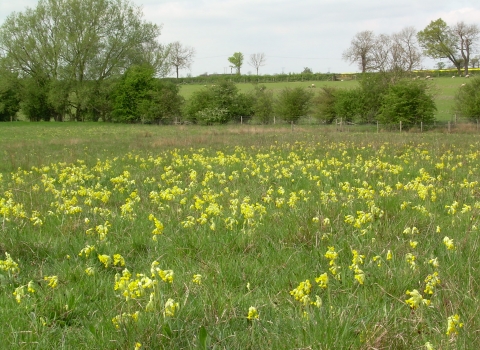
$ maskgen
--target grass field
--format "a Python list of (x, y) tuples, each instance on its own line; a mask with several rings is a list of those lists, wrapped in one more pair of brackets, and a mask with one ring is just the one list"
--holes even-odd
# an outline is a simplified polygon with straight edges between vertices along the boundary
[[(453, 78), (435, 78), (432, 82), (432, 89), (434, 93), (437, 107), (436, 119), (439, 121), (446, 121), (453, 120), (455, 113), (453, 109), (454, 95), (465, 81), (465, 79), (459, 78), (454, 79)], [(299, 86), (308, 88), (313, 82), (281, 82), (279, 83), (265, 83), (264, 85), (275, 94), (287, 87), (295, 87)], [(318, 91), (321, 86), (330, 86), (338, 88), (354, 88), (359, 84), (354, 80), (348, 81), (337, 81), (315, 82), (316, 88), (314, 91)], [(182, 85), (180, 91), (181, 95), (188, 99), (194, 92), (204, 88), (204, 85), (193, 85)], [(246, 92), (252, 90), (254, 85), (249, 83), (237, 84), (240, 92)]]
[(480, 198), (480, 134), (406, 133), (370, 133), (340, 132), (315, 126), (301, 127), (227, 125), (211, 127), (185, 126), (110, 125), (101, 123), (4, 123), (0, 129), (0, 323), (0, 348), (11, 349), (476, 349), (480, 348), (479, 263)]

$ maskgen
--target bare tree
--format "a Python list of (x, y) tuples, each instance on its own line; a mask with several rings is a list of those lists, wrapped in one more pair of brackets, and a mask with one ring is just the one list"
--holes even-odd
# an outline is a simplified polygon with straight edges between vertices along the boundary
[(422, 56), (416, 37), (416, 31), (414, 27), (407, 27), (399, 32), (392, 35), (392, 51), (393, 69), (397, 69), (410, 72), (414, 69), (420, 67)]
[(375, 37), (373, 31), (363, 31), (356, 34), (352, 40), (349, 48), (342, 54), (342, 58), (347, 61), (351, 63), (356, 63), (363, 73), (369, 71), (374, 70), (376, 65), (374, 56), (373, 51), (375, 47), (376, 43)]
[(178, 40), (170, 45), (170, 54), (169, 52), (170, 62), (171, 66), (175, 68), (176, 76), (177, 80), (179, 76), (179, 69), (190, 68), (192, 62), (195, 55), (195, 48), (187, 46), (183, 46)]
[(248, 63), (248, 64), (256, 69), (256, 73), (258, 76), (259, 67), (264, 66), (266, 61), (265, 54), (263, 53), (258, 53), (250, 55), (250, 59)]
[(373, 63), (372, 66), (372, 70), (377, 70), (381, 72), (385, 72), (390, 70), (392, 65), (392, 41), (390, 36), (384, 34), (380, 34), (379, 36), (375, 38), (374, 44), (372, 48), (372, 59)]
[(457, 39), (456, 47), (460, 52), (462, 56), (465, 70), (465, 75), (467, 75), (470, 62), (470, 54), (474, 46), (479, 38), (480, 30), (478, 26), (474, 24), (468, 25), (461, 21), (456, 24), (452, 29), (452, 33), (453, 32)]
[(479, 57), (478, 55), (470, 59), (471, 68), (480, 68), (480, 55)]

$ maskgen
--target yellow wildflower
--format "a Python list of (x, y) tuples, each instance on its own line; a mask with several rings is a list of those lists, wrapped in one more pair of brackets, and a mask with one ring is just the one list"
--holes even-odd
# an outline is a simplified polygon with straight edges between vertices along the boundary
[(328, 281), (329, 281), (327, 273), (324, 273), (315, 279), (315, 280), (318, 284), (320, 288), (324, 288), (324, 289), (328, 287)]
[(44, 279), (46, 281), (48, 281), (48, 287), (49, 285), (52, 289), (53, 288), (57, 287), (58, 283), (58, 276), (45, 276)]
[(248, 320), (257, 320), (259, 319), (259, 315), (257, 309), (255, 307), (251, 306), (249, 309), (247, 317)]
[(443, 242), (449, 251), (450, 250), (454, 250), (455, 248), (455, 246), (453, 242), (453, 239), (448, 238), (450, 237), (445, 236), (443, 240)]
[(449, 335), (454, 334), (454, 335), (458, 334), (458, 329), (463, 327), (463, 323), (460, 323), (460, 316), (457, 314), (448, 317), (447, 324), (447, 330), (446, 335)]
[(194, 273), (192, 282), (197, 284), (200, 285), (202, 281), (202, 276), (199, 274), (195, 274)]
[(173, 299), (169, 298), (165, 304), (164, 313), (164, 317), (172, 317), (175, 315), (175, 311), (179, 308), (179, 303), (174, 301)]

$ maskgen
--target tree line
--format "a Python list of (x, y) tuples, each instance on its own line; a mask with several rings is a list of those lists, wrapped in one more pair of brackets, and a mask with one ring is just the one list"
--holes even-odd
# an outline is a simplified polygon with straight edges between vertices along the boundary
[[(178, 80), (179, 70), (189, 67), (195, 55), (195, 49), (178, 43), (164, 44), (158, 42), (162, 27), (145, 21), (141, 9), (128, 0), (40, 0), (35, 8), (11, 14), (0, 28), (0, 120), (12, 120), (19, 110), (30, 121), (49, 120), (97, 121), (139, 123), (166, 123), (183, 118), (193, 123), (211, 124), (228, 122), (243, 116), (253, 116), (259, 123), (269, 123), (274, 116), (293, 122), (306, 115), (312, 115), (329, 124), (337, 117), (350, 121), (394, 120), (402, 117), (405, 123), (427, 122), (433, 118), (434, 105), (428, 84), (420, 81), (413, 82), (408, 74), (420, 65), (422, 52), (434, 58), (447, 58), (458, 68), (475, 62), (471, 55), (478, 36), (478, 27), (461, 22), (450, 28), (441, 19), (434, 21), (422, 31), (417, 33), (410, 27), (390, 36), (367, 31), (358, 33), (352, 40), (351, 47), (344, 52), (344, 59), (358, 64), (362, 71), (359, 88), (350, 90), (337, 90), (332, 88), (308, 89), (285, 89), (276, 97), (263, 86), (257, 85), (252, 93), (239, 93), (232, 81), (223, 80), (196, 93), (187, 102), (180, 96), (178, 83), (163, 77), (173, 72)], [(244, 57), (241, 52), (235, 52), (228, 60), (235, 71), (230, 80), (241, 76)], [(266, 61), (264, 53), (250, 55), (249, 63), (257, 74)], [(285, 75), (288, 79), (307, 79), (317, 76), (306, 66), (301, 75)], [(412, 98), (402, 107), (393, 100)], [(327, 75), (328, 80), (336, 80), (335, 75)], [(462, 103), (467, 103), (470, 98), (463, 98)], [(367, 72), (378, 72), (374, 76)], [(470, 91), (468, 87), (461, 91)]]
[[(343, 59), (357, 65), (363, 73), (376, 71), (380, 72), (393, 71), (412, 71), (416, 69), (420, 69), (423, 55), (430, 58), (449, 61), (451, 66), (457, 70), (457, 74), (461, 75), (463, 68), (465, 76), (469, 74), (469, 67), (479, 67), (480, 56), (471, 57), (480, 39), (480, 27), (475, 24), (467, 24), (461, 21), (452, 26), (447, 25), (447, 23), (440, 18), (433, 21), (422, 30), (417, 33), (414, 27), (407, 27), (397, 33), (391, 35), (381, 34), (377, 35), (373, 32), (368, 30), (357, 33), (351, 41), (349, 48), (343, 52)], [(437, 63), (439, 69), (445, 68), (446, 63), (441, 61)]]

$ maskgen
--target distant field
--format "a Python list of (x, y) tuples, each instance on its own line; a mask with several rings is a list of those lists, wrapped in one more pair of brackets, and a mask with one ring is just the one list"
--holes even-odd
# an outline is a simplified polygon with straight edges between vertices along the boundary
[[(465, 81), (465, 79), (459, 78), (435, 78), (432, 82), (432, 87), (435, 93), (437, 109), (436, 119), (440, 121), (454, 120), (453, 102), (455, 93)], [(287, 87), (295, 87), (300, 86), (309, 87), (313, 82), (290, 82), (268, 83), (261, 84), (276, 93)], [(357, 81), (334, 81), (314, 82), (316, 87), (317, 92), (321, 86), (331, 86), (339, 88), (352, 88), (357, 86)], [(198, 91), (205, 87), (204, 85), (196, 84), (190, 85), (181, 85), (180, 94), (188, 100), (195, 91)], [(246, 83), (244, 84), (236, 84), (241, 92), (246, 92), (252, 90), (255, 84)]]

